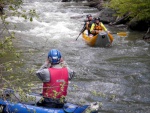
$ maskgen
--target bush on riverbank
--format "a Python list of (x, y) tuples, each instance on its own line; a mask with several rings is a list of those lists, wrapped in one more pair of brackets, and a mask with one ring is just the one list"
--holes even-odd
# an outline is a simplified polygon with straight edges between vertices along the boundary
[[(14, 45), (13, 41), (16, 37), (15, 38), (15, 33), (10, 31), (9, 28), (9, 24), (13, 25), (8, 20), (7, 22), (7, 18), (11, 16), (15, 16), (23, 18), (32, 22), (32, 18), (35, 16), (37, 17), (36, 13), (34, 9), (29, 9), (31, 10), (27, 11), (21, 8), (22, 0), (0, 0), (0, 41), (0, 89), (0, 95), (2, 95), (4, 89), (10, 88), (16, 91), (20, 90), (21, 89), (24, 91), (30, 91), (30, 87), (34, 85), (33, 84), (29, 82), (27, 84), (26, 82), (31, 80), (31, 78), (32, 78), (35, 71), (34, 68), (30, 67), (31, 68), (26, 68), (22, 69), (25, 64), (23, 54), (20, 58), (21, 53), (22, 55), (22, 50), (16, 48), (12, 45)], [(14, 28), (16, 28), (17, 27), (14, 23)], [(23, 10), (18, 10), (18, 8), (22, 9)], [(29, 80), (29, 77), (31, 74), (32, 76), (31, 76)], [(24, 89), (21, 88), (26, 88)]]
[(110, 7), (116, 10), (117, 14), (117, 15), (122, 16), (125, 14), (128, 14), (128, 18), (130, 18), (130, 21), (128, 23), (129, 28), (133, 29), (134, 30), (147, 30), (147, 29), (150, 25), (150, 10), (149, 5), (150, 7), (150, 1), (144, 0), (140, 1), (142, 0), (135, 0), (137, 1), (133, 0), (111, 0), (109, 4)]

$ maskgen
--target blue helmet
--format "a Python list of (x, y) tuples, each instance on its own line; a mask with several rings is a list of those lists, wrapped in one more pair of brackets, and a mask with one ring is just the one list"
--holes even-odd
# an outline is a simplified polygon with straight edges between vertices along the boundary
[(48, 58), (51, 64), (56, 64), (60, 63), (61, 55), (61, 54), (57, 49), (54, 49), (50, 50), (48, 54)]

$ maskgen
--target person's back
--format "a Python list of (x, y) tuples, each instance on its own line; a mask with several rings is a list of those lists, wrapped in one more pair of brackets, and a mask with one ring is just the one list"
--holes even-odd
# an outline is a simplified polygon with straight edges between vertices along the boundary
[(64, 66), (64, 62), (61, 61), (61, 54), (58, 50), (54, 49), (52, 49), (48, 54), (48, 58), (44, 65), (36, 72), (36, 76), (37, 75), (39, 79), (43, 81), (43, 91), (42, 93), (44, 100), (38, 103), (37, 105), (42, 106), (57, 108), (63, 107), (65, 99), (66, 95), (67, 97), (68, 80), (71, 80), (74, 75), (74, 72), (68, 68), (69, 67)]
[(43, 93), (42, 93), (44, 97), (48, 98), (57, 99), (61, 99), (62, 97), (62, 99), (67, 95), (68, 81), (68, 72), (67, 68), (63, 67), (64, 68), (60, 68), (50, 67), (52, 68), (48, 68), (50, 74), (51, 80), (48, 82), (43, 83)]

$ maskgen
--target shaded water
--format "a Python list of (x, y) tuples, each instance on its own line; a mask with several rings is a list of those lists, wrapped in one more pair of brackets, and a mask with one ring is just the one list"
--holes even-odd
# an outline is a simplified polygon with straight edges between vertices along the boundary
[[(40, 18), (35, 18), (33, 22), (26, 21), (23, 19), (16, 17), (11, 17), (7, 20), (14, 23), (18, 26), (15, 30), (12, 25), (10, 27), (11, 31), (15, 31), (18, 38), (15, 43), (18, 48), (22, 49), (25, 56), (26, 63), (26, 67), (36, 67), (37, 69), (43, 64), (46, 59), (48, 51), (53, 48), (56, 48), (61, 51), (63, 57), (68, 64), (76, 73), (77, 77), (70, 83), (69, 92), (67, 99), (72, 102), (77, 103), (84, 103), (82, 104), (98, 101), (102, 103), (102, 108), (98, 111), (101, 113), (150, 113), (150, 48), (149, 44), (141, 40), (143, 33), (133, 32), (129, 32), (128, 37), (120, 37), (114, 34), (114, 40), (113, 47), (109, 48), (96, 48), (90, 47), (83, 41), (81, 35), (77, 41), (74, 41), (78, 35), (80, 30), (84, 23), (85, 15), (90, 14), (95, 15), (99, 12), (95, 9), (84, 6), (85, 2), (79, 2), (61, 3), (60, 0), (24, 0), (25, 2), (22, 7), (25, 9), (29, 9), (32, 8), (36, 10)], [(106, 25), (109, 30), (114, 32), (118, 32), (121, 30)], [(28, 54), (30, 49), (34, 54), (32, 55)], [(75, 84), (78, 88), (76, 89), (71, 86)]]

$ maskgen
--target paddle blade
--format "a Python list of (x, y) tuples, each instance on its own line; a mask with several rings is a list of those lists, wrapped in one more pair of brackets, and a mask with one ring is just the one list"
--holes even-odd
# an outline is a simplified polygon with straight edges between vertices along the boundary
[(117, 34), (117, 35), (122, 36), (127, 36), (127, 33), (125, 32), (120, 32), (118, 33)]

